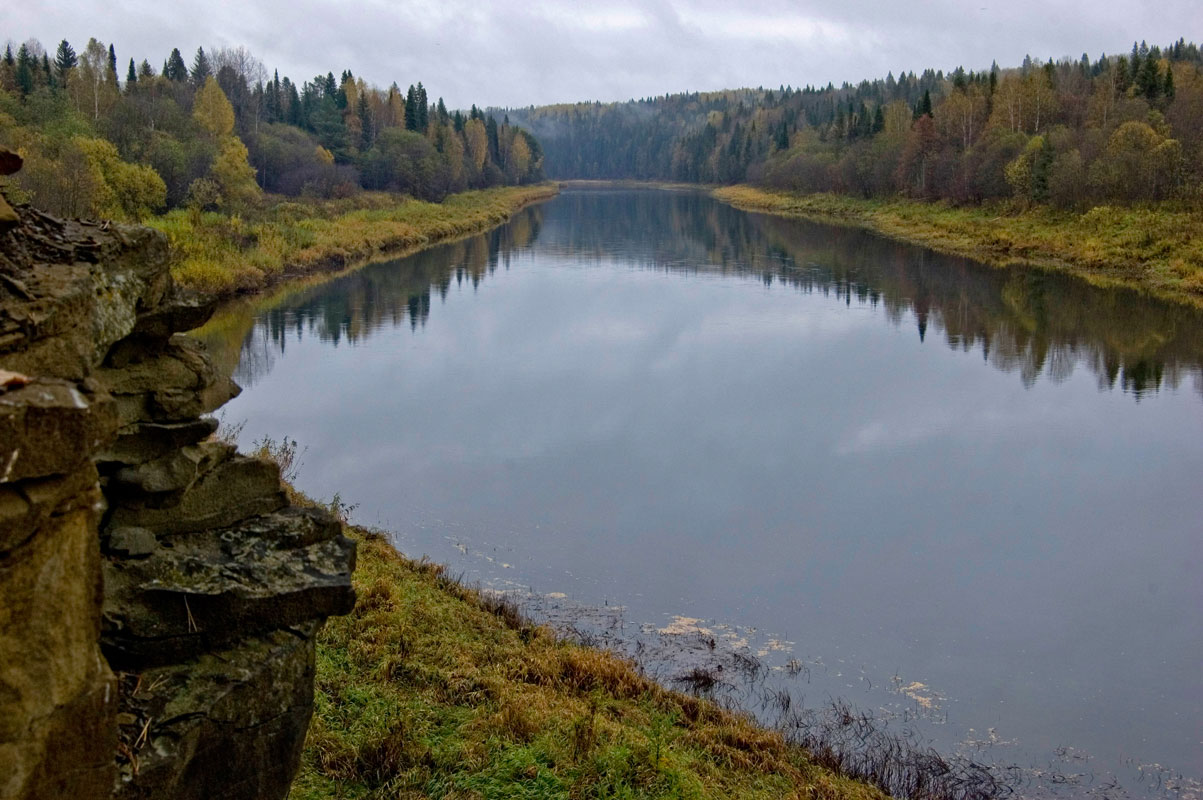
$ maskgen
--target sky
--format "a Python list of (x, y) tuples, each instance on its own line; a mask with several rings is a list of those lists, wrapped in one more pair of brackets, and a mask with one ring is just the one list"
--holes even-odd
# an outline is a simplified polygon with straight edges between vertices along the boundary
[(1180, 38), (1203, 41), (1203, 11), (1198, 0), (991, 0), (912, 2), (865, 0), (675, 0), (570, 2), (563, 0), (361, 0), (13, 0), (0, 6), (0, 39), (18, 43), (36, 37), (50, 51), (65, 37), (80, 52), (91, 36), (115, 47), (120, 63), (147, 58), (157, 70), (173, 47), (179, 47), (189, 65), (197, 48), (245, 46), (270, 69), (299, 82), (346, 69), (376, 85), (424, 83), (431, 98), (444, 97), (449, 107), (526, 105), (591, 100), (612, 101), (686, 91), (853, 82), (926, 67), (978, 69), (1019, 65), (1026, 53), (1041, 58), (1126, 52), (1135, 39), (1163, 45)]

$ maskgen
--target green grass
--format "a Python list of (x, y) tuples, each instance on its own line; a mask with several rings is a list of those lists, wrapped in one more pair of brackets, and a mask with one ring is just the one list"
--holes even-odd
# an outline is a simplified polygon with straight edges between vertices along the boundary
[(385, 255), (396, 256), (440, 241), (488, 229), (503, 222), (522, 206), (556, 194), (554, 183), (531, 186), (495, 188), (452, 195), (437, 204), (381, 193), (365, 193), (341, 201), (267, 202), (240, 215), (199, 213), (178, 209), (146, 222), (167, 235), (171, 246), (173, 275), (179, 285), (205, 294), (221, 296), (260, 290), (282, 278), (340, 268)]
[(780, 735), (711, 703), (661, 688), (616, 655), (560, 641), (549, 630), (529, 624), (498, 598), (468, 589), (448, 577), (441, 566), (405, 559), (377, 534), (351, 528), (360, 545), (354, 581), (359, 598), (353, 614), (328, 621), (318, 640), (316, 706), (301, 769), (290, 795), (291, 799), (349, 798), (883, 798), (882, 793), (813, 765), (804, 751), (786, 744)]
[(962, 207), (906, 199), (868, 200), (833, 194), (804, 195), (776, 192), (743, 185), (714, 190), (715, 197), (743, 209), (862, 226), (894, 238), (1003, 266), (1017, 261), (1067, 271), (1100, 285), (1123, 285), (1177, 301), (1203, 306), (1203, 212), (1165, 204), (1153, 207), (1096, 207), (1082, 214), (1042, 207), (1019, 209), (1008, 204)]

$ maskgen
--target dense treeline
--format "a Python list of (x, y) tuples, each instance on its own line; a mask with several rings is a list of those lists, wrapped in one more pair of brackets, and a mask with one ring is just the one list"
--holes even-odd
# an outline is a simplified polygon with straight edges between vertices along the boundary
[(1203, 202), (1203, 55), (1197, 45), (1180, 40), (1167, 48), (1134, 43), (1131, 54), (1041, 62), (1027, 58), (1019, 68), (978, 72), (930, 70), (851, 85), (673, 95), (615, 104), (580, 104), (511, 110), (509, 116), (538, 135), (545, 148), (547, 172), (554, 177), (658, 179), (714, 183), (750, 181), (798, 191), (836, 191), (869, 197), (895, 195), (968, 202), (1008, 197), (1075, 208), (1096, 202), (1139, 202), (1178, 198)]
[(323, 198), (345, 197), (363, 190), (385, 190), (432, 201), (464, 189), (534, 182), (542, 179), (542, 148), (531, 134), (478, 111), (450, 113), (441, 99), (432, 104), (421, 82), (404, 91), (395, 83), (386, 89), (369, 86), (346, 69), (337, 80), (332, 72), (298, 84), (276, 73), (269, 75), (261, 62), (243, 48), (197, 49), (190, 66), (175, 48), (157, 71), (147, 59), (121, 67), (114, 47), (92, 39), (79, 54), (66, 39), (50, 54), (35, 39), (6, 49), (0, 65), (0, 145), (19, 151), (26, 165), (14, 180), (17, 191), (40, 207), (65, 215), (137, 219), (168, 207), (238, 210), (264, 192)]

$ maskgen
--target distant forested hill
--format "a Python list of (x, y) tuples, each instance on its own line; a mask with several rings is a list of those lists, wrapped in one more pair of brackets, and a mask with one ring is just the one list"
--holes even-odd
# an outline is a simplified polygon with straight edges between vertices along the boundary
[(753, 182), (798, 191), (831, 191), (866, 196), (901, 195), (966, 203), (1007, 197), (1071, 208), (1095, 202), (1139, 202), (1181, 198), (1200, 203), (1203, 174), (1203, 55), (1197, 45), (1181, 40), (1165, 48), (1136, 43), (1129, 54), (1040, 62), (1027, 58), (1020, 67), (979, 72), (929, 70), (839, 86), (743, 90), (669, 95), (621, 103), (584, 103), (504, 110), (510, 120), (534, 133), (544, 146), (546, 173), (555, 178), (628, 178), (713, 183)]
[(317, 76), (300, 84), (273, 73), (244, 48), (197, 49), (190, 64), (173, 48), (158, 70), (149, 60), (120, 62), (115, 47), (92, 39), (78, 54), (66, 39), (51, 53), (35, 40), (7, 47), (0, 65), (0, 145), (20, 152), (26, 163), (8, 191), (61, 215), (135, 219), (172, 207), (232, 210), (265, 192), (322, 198), (345, 197), (363, 189), (395, 191), (434, 201), (458, 190), (541, 181), (543, 156), (532, 134), (489, 118), (473, 107), (469, 113), (449, 112), (441, 100), (431, 103), (421, 82), (403, 91), (396, 83), (385, 89), (367, 85), (348, 70)]

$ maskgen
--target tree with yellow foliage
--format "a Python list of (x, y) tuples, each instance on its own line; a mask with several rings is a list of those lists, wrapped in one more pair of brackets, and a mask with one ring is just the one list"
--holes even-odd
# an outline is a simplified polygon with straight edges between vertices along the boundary
[(166, 184), (151, 166), (123, 162), (112, 142), (78, 135), (58, 143), (48, 142), (39, 137), (28, 139), (20, 149), (27, 163), (18, 177), (18, 184), (39, 207), (70, 217), (86, 217), (138, 221), (163, 208), (166, 202)]
[(233, 107), (215, 78), (209, 77), (195, 95), (193, 106), (193, 120), (211, 136), (217, 140), (232, 134), (234, 128), (235, 118)]
[(209, 172), (212, 179), (216, 181), (221, 190), (222, 197), (225, 202), (240, 205), (256, 200), (260, 195), (260, 190), (256, 180), (256, 172), (248, 161), (248, 150), (238, 137), (231, 135), (222, 139), (217, 156)]
[(241, 140), (233, 133), (235, 120), (233, 107), (215, 78), (209, 76), (203, 86), (198, 90), (194, 99), (193, 118), (197, 125), (217, 142), (217, 154), (209, 171), (209, 177), (219, 186), (221, 203), (239, 205), (256, 200), (260, 193), (255, 170), (248, 162), (248, 150)]
[(464, 135), (466, 148), (472, 163), (478, 173), (482, 170), (488, 153), (487, 135), (484, 123), (478, 119), (471, 119), (464, 125)]
[(511, 180), (516, 183), (521, 182), (527, 174), (531, 163), (531, 150), (524, 135), (520, 131), (516, 131), (509, 149), (507, 159), (507, 172)]

